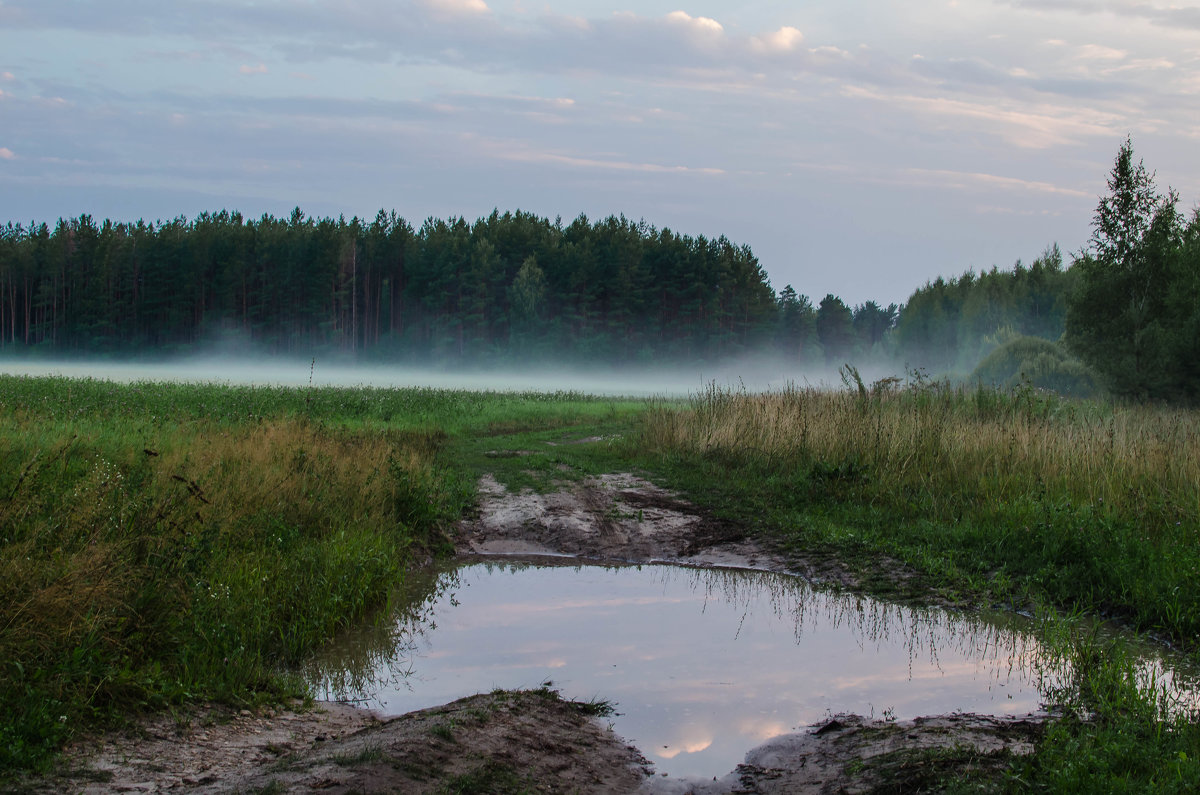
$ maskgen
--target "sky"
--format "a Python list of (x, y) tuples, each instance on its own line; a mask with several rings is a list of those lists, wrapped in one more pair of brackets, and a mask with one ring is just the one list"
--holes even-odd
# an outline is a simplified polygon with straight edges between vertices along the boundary
[(229, 208), (252, 218), (302, 208), (309, 216), (373, 217), (379, 209), (394, 210), (418, 227), (426, 217), (476, 217), (517, 209), (564, 220), (622, 215), (687, 235), (724, 236), (753, 248), (776, 290), (790, 284), (816, 302), (829, 292), (852, 304), (901, 302), (929, 279), (1031, 261), (1054, 242), (1069, 256), (1087, 245), (1091, 218), (1117, 150), (1127, 135), (1162, 189), (1173, 187), (1189, 213), (1200, 198), (1200, 3), (1157, 0), (858, 0), (786, 2), (441, 0), (0, 0), (0, 223), (54, 222), (61, 217), (151, 221)]

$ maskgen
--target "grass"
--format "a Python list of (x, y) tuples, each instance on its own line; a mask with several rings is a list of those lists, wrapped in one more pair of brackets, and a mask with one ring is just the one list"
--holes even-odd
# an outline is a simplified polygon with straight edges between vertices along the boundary
[[(446, 527), (472, 506), (476, 477), (489, 471), (510, 488), (546, 489), (565, 479), (637, 468), (710, 510), (803, 555), (826, 556), (859, 568), (869, 588), (886, 589), (893, 578), (871, 576), (897, 563), (911, 573), (908, 595), (936, 591), (964, 602), (1019, 604), (1044, 611), (1048, 646), (1066, 663), (1047, 691), (1064, 709), (1030, 760), (1014, 760), (999, 787), (1025, 791), (1184, 791), (1200, 784), (1200, 738), (1194, 716), (1164, 713), (1160, 697), (1132, 674), (1127, 655), (1085, 627), (1102, 616), (1195, 650), (1200, 628), (1200, 413), (1069, 401), (1025, 387), (1008, 393), (956, 388), (918, 378), (865, 385), (849, 370), (845, 392), (792, 388), (761, 396), (713, 387), (685, 402), (598, 399), (572, 393), (477, 393), (424, 389), (302, 389), (179, 384), (115, 384), (98, 381), (0, 376), (0, 775), (6, 770), (44, 768), (78, 728), (104, 726), (132, 714), (205, 699), (247, 705), (304, 693), (293, 667), (337, 632), (394, 595), (428, 558), (447, 550)], [(480, 770), (445, 791), (526, 786), (508, 770)], [(929, 758), (921, 773), (935, 779), (954, 760)]]
[(384, 757), (384, 752), (382, 747), (378, 745), (366, 745), (356, 752), (351, 754), (336, 754), (332, 757), (332, 761), (337, 765), (345, 767), (349, 767), (368, 764), (382, 760)]
[[(889, 579), (869, 576), (898, 561), (916, 574), (920, 592), (938, 591), (970, 604), (997, 602), (1033, 607), (1044, 615), (1042, 633), (1057, 675), (1047, 679), (1046, 697), (1063, 709), (1064, 718), (1052, 722), (1032, 759), (1011, 761), (1001, 780), (988, 776), (984, 789), (1062, 792), (1186, 792), (1200, 790), (1200, 719), (1193, 713), (1167, 710), (1165, 692), (1139, 675), (1130, 653), (1094, 628), (1107, 617), (1196, 653), (1200, 627), (1200, 415), (1193, 411), (1071, 402), (1027, 388), (1007, 393), (914, 380), (905, 387), (893, 379), (868, 387), (850, 370), (846, 392), (791, 388), (763, 396), (712, 387), (685, 407), (665, 406), (649, 412), (639, 433), (627, 441), (625, 454), (714, 513), (739, 521), (801, 555), (827, 555), (856, 566), (877, 586)], [(921, 776), (938, 778), (940, 767), (955, 761), (943, 758), (921, 768)]]
[(448, 549), (446, 529), (473, 501), (474, 478), (438, 460), (450, 434), (477, 436), (512, 433), (522, 428), (566, 427), (627, 416), (642, 405), (634, 401), (596, 401), (571, 393), (543, 394), (475, 393), (420, 389), (293, 389), (182, 384), (115, 384), (101, 381), (0, 376), (0, 701), (5, 707), (0, 729), (0, 771), (44, 768), (75, 730), (118, 722), (131, 713), (201, 700), (248, 704), (304, 694), (305, 685), (290, 671), (317, 647), (395, 592), (396, 584), (425, 560)]
[(897, 559), (923, 575), (926, 583), (953, 593), (1002, 602), (1043, 603), (1116, 617), (1138, 630), (1157, 633), (1188, 647), (1200, 636), (1200, 542), (1200, 415), (1186, 411), (1069, 402), (1031, 389), (1007, 393), (917, 382), (904, 389), (892, 382), (840, 392), (793, 388), (762, 396), (712, 387), (686, 408), (664, 407), (649, 413), (640, 434), (628, 441), (627, 453), (714, 511), (750, 525), (798, 551), (829, 551), (868, 570), (881, 558)]
[(488, 760), (474, 770), (457, 776), (446, 782), (438, 789), (439, 795), (518, 795), (539, 791), (534, 782), (523, 776), (513, 767), (499, 762)]

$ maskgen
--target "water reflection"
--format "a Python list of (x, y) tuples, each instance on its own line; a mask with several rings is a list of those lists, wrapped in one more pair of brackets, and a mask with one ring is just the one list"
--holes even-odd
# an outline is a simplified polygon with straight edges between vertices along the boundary
[(325, 697), (359, 702), (388, 714), (400, 714), (495, 688), (535, 687), (549, 680), (571, 699), (606, 698), (617, 703), (614, 729), (641, 749), (663, 773), (708, 777), (728, 773), (754, 744), (820, 720), (828, 712), (848, 711), (901, 718), (958, 710), (995, 714), (1023, 713), (1039, 707), (1039, 692), (1030, 672), (1040, 650), (1035, 641), (1009, 617), (974, 618), (935, 608), (920, 609), (884, 603), (861, 596), (814, 590), (798, 578), (771, 573), (659, 566), (556, 566), (484, 561), (414, 579), (408, 593), (396, 596), (397, 612), (350, 633), (313, 666), (311, 674)]

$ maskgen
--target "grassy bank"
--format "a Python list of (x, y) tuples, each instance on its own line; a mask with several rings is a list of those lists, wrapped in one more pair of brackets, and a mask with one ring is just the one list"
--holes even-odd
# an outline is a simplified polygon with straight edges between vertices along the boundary
[(798, 549), (829, 549), (843, 559), (869, 565), (883, 557), (899, 560), (926, 577), (923, 584), (1003, 602), (1040, 603), (1116, 617), (1139, 630), (1155, 632), (1188, 647), (1200, 636), (1200, 590), (1194, 586), (1200, 569), (1200, 415), (1186, 411), (1070, 402), (1031, 390), (1006, 393), (919, 383), (905, 387), (889, 383), (839, 392), (794, 388), (762, 396), (712, 388), (685, 409), (665, 408), (651, 413), (631, 450), (650, 468), (661, 472), (711, 508), (750, 523)]
[[(1001, 787), (1055, 791), (1184, 791), (1200, 782), (1200, 722), (1166, 718), (1154, 692), (1134, 686), (1129, 658), (1100, 634), (1079, 629), (1106, 615), (1194, 650), (1200, 623), (1200, 416), (1192, 412), (1067, 402), (1043, 393), (961, 390), (927, 382), (858, 384), (850, 373), (850, 390), (836, 393), (795, 388), (761, 396), (713, 388), (683, 403), (601, 399), (569, 393), (477, 393), (424, 389), (238, 387), (182, 384), (133, 384), (0, 376), (0, 770), (42, 766), (74, 731), (121, 720), (131, 713), (209, 699), (240, 705), (304, 692), (288, 669), (357, 617), (386, 600), (411, 568), (445, 548), (445, 528), (472, 505), (475, 478), (487, 470), (512, 487), (542, 487), (576, 475), (639, 469), (705, 507), (807, 555), (824, 554), (858, 568), (868, 589), (920, 598), (933, 590), (970, 603), (1008, 603), (1085, 618), (1050, 620), (1050, 643), (1074, 672), (1047, 692), (1069, 715), (1049, 728), (1035, 758), (1013, 762)], [(899, 565), (912, 574), (898, 583), (886, 571)]]
[(489, 394), (417, 389), (296, 389), (178, 384), (133, 384), (0, 376), (0, 705), (0, 770), (40, 766), (75, 730), (119, 720), (132, 712), (209, 698), (237, 704), (303, 693), (303, 684), (288, 676), (288, 669), (369, 608), (385, 600), (408, 569), (447, 547), (443, 529), (472, 502), (473, 480), (435, 460), (449, 435), (478, 436), (619, 419), (638, 407), (634, 402), (589, 400), (574, 394)]
[[(1028, 388), (1011, 393), (953, 388), (943, 384), (885, 382), (869, 387), (848, 374), (851, 390), (838, 392), (793, 388), (762, 396), (712, 387), (686, 407), (662, 407), (649, 413), (627, 453), (708, 509), (748, 525), (803, 555), (825, 554), (859, 569), (869, 589), (919, 598), (933, 590), (971, 604), (998, 602), (1030, 607), (1043, 613), (1045, 642), (1059, 671), (1045, 695), (1065, 716), (1050, 725), (1032, 758), (1011, 761), (1005, 780), (963, 783), (956, 776), (971, 766), (971, 758), (931, 760), (949, 771), (937, 786), (1047, 792), (1191, 792), (1200, 786), (1200, 723), (1194, 713), (1168, 713), (1165, 692), (1137, 679), (1133, 654), (1096, 628), (1103, 616), (1197, 652), (1200, 622), (1200, 414), (1178, 410), (1070, 402)], [(916, 576), (894, 579), (888, 572), (899, 565)]]

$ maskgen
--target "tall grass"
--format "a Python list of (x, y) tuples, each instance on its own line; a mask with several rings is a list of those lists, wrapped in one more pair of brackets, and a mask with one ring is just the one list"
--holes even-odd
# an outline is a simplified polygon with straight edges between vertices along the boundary
[(1043, 613), (1044, 643), (1055, 669), (1044, 694), (1064, 715), (1048, 725), (1033, 757), (1015, 760), (997, 788), (1022, 792), (1194, 792), (1200, 785), (1200, 719), (1185, 710), (1168, 711), (1168, 691), (1144, 679), (1131, 652), (1094, 629), (1101, 618), (1114, 617), (1196, 651), (1200, 622), (1200, 413), (1178, 409), (1072, 402), (1026, 387), (1007, 392), (953, 387), (917, 378), (906, 384), (891, 379), (868, 386), (850, 369), (842, 392), (793, 387), (762, 395), (712, 386), (685, 407), (662, 406), (647, 412), (640, 435), (627, 446), (650, 469), (658, 469), (699, 502), (768, 533), (799, 552), (829, 554), (869, 571), (899, 560), (944, 591), (964, 593), (972, 601), (1018, 601)]
[(791, 387), (765, 395), (711, 387), (686, 408), (662, 407), (649, 413), (637, 444), (651, 456), (712, 480), (715, 469), (727, 472), (719, 492), (732, 503), (744, 499), (763, 508), (773, 531), (798, 543), (830, 544), (896, 556), (942, 580), (995, 590), (1013, 588), (1022, 596), (1119, 615), (1139, 628), (1161, 632), (1190, 645), (1200, 632), (1200, 591), (1194, 584), (1200, 571), (1200, 414), (1185, 410), (1070, 402), (1026, 387), (1012, 392), (960, 388), (919, 380), (903, 385), (892, 379), (867, 387), (851, 370), (846, 391)]
[(0, 376), (0, 770), (43, 765), (76, 728), (118, 720), (131, 712), (200, 698), (240, 703), (304, 692), (304, 685), (290, 673), (303, 658), (366, 610), (388, 599), (407, 572), (446, 546), (444, 529), (474, 498), (472, 474), (437, 458), (448, 437), (552, 428), (632, 416), (645, 402), (594, 398), (575, 393), (485, 393), (432, 389), (330, 388), (306, 389), (175, 383), (118, 384), (99, 380)]
[[(472, 490), (434, 465), (439, 432), (330, 426), (293, 412), (232, 419), (197, 402), (178, 415), (144, 411), (154, 399), (150, 389), (52, 380), (15, 385), (0, 416), (0, 748), (0, 769), (38, 766), (79, 726), (103, 723), (134, 711), (203, 697), (242, 702), (304, 692), (287, 671), (367, 608), (386, 599), (407, 569), (446, 543), (441, 526), (459, 515)], [(79, 404), (79, 392), (105, 392), (108, 399)]]

